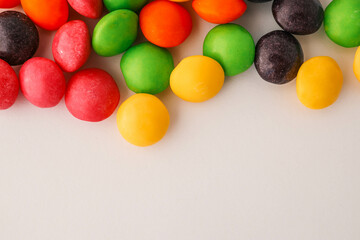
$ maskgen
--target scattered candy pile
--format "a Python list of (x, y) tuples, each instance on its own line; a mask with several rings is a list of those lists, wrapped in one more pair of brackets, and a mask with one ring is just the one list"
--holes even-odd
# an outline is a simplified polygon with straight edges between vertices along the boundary
[[(177, 2), (185, 2), (190, 0), (89, 0), (0, 0), (0, 8), (11, 8), (21, 4), (26, 14), (14, 11), (5, 11), (0, 14), (0, 109), (6, 109), (14, 105), (20, 88), (24, 95), (32, 104), (41, 108), (55, 107), (65, 95), (65, 105), (73, 116), (81, 120), (93, 122), (101, 121), (112, 115), (118, 106), (120, 95), (118, 87), (112, 76), (103, 70), (94, 68), (77, 71), (87, 62), (92, 48), (98, 55), (106, 57), (123, 54), (120, 65), (126, 84), (130, 90), (136, 93), (121, 105), (117, 114), (117, 125), (122, 136), (131, 143), (138, 146), (149, 146), (161, 140), (166, 133), (170, 122), (170, 116), (164, 104), (154, 95), (163, 91), (170, 86), (175, 95), (184, 100), (192, 102), (203, 102), (213, 97), (219, 93), (224, 83), (225, 77), (239, 74), (250, 68), (253, 62), (258, 73), (265, 81), (276, 84), (285, 84), (297, 78), (296, 87), (299, 100), (307, 107), (313, 109), (322, 109), (336, 102), (342, 88), (343, 80), (342, 71), (334, 60), (328, 56), (315, 57), (304, 62), (304, 56), (300, 42), (291, 34), (300, 35), (312, 34), (319, 30), (324, 21), (325, 32), (332, 41), (343, 47), (358, 47), (360, 43), (360, 0), (333, 0), (324, 11), (319, 0), (273, 0), (272, 11), (275, 20), (283, 30), (272, 31), (266, 34), (255, 44), (251, 34), (242, 26), (230, 23), (243, 15), (247, 7), (245, 0), (192, 0), (192, 6), (196, 13), (203, 19), (211, 23), (219, 24), (208, 33), (203, 43), (203, 56), (192, 56), (184, 59), (175, 67), (172, 56), (166, 48), (175, 47), (184, 42), (192, 32), (192, 20), (188, 11)], [(33, 57), (39, 46), (39, 34), (36, 26), (50, 31), (57, 30), (52, 45), (52, 52), (55, 61), (40, 57)], [(99, 19), (103, 11), (103, 3), (109, 12), (99, 20), (91, 36), (86, 24), (80, 20), (68, 21), (69, 5), (80, 14), (89, 18)], [(355, 55), (354, 70), (356, 76), (360, 81), (360, 47)], [(134, 46), (139, 27), (148, 41)], [(76, 72), (67, 84), (63, 72)], [(22, 65), (18, 78), (11, 66)], [(268, 2), (272, 0), (248, 0), (257, 3)]]

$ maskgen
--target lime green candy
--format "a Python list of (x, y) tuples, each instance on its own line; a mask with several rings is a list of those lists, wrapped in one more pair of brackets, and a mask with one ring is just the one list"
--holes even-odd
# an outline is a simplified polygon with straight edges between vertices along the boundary
[(137, 36), (138, 28), (138, 18), (137, 14), (129, 10), (123, 9), (114, 11), (104, 16), (97, 24), (94, 29), (92, 42), (93, 48), (97, 54), (103, 56), (107, 57), (116, 55), (120, 54), (128, 49), (132, 45), (135, 40)]
[(167, 49), (156, 46), (148, 42), (131, 47), (124, 55), (121, 60), (120, 66), (128, 88), (136, 93), (143, 93), (156, 94), (165, 90), (169, 85), (170, 75), (174, 68), (174, 62), (171, 53)]
[(328, 6), (325, 11), (324, 20), (325, 29), (326, 33), (331, 40), (337, 44), (341, 46), (349, 48), (356, 47), (360, 45), (360, 0), (333, 0)]
[(255, 55), (255, 46), (254, 41), (250, 33), (246, 29), (239, 25), (235, 24), (223, 24), (215, 27), (208, 33), (205, 39), (203, 46), (203, 53), (204, 55), (212, 58), (220, 63), (224, 70), (226, 76), (233, 76), (243, 72), (247, 70), (253, 64)]
[(140, 10), (148, 1), (149, 0), (104, 0), (104, 3), (106, 7), (109, 11), (112, 11), (120, 9), (128, 9), (136, 12)]

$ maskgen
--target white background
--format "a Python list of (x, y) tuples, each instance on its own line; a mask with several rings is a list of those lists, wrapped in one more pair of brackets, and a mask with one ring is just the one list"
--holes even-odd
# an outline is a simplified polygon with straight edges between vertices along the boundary
[[(128, 144), (117, 131), (115, 114), (101, 123), (87, 123), (76, 119), (68, 113), (63, 100), (56, 108), (40, 109), (31, 105), (21, 94), (13, 107), (0, 113), (0, 240), (9, 240), (240, 240), (360, 240), (360, 84), (353, 75), (352, 66), (355, 49), (345, 49), (332, 43), (321, 28), (316, 34), (299, 37), (306, 59), (321, 55), (331, 56), (338, 62), (344, 73), (344, 86), (338, 101), (329, 108), (318, 111), (307, 109), (297, 99), (295, 81), (282, 86), (273, 85), (260, 79), (253, 67), (243, 74), (228, 79), (219, 95), (207, 102), (195, 104), (182, 101), (169, 90), (159, 95), (170, 111), (171, 125), (164, 139), (153, 147), (139, 148)], [(248, 29), (256, 41), (267, 32), (278, 29), (271, 13), (271, 4), (249, 4), (247, 12), (236, 22)], [(200, 19), (191, 9), (191, 3), (185, 3), (194, 20), (193, 33), (184, 44), (171, 50), (177, 63), (184, 57), (202, 53), (202, 42), (208, 31), (215, 26)], [(99, 67), (109, 72), (116, 79), (121, 91), (121, 103), (132, 94), (126, 87), (119, 66), (120, 56), (105, 59), (93, 53), (85, 67)], [(41, 31), (41, 45), (35, 56), (52, 57), (50, 49), (54, 32)], [(70, 19), (85, 19), (72, 10)], [(97, 21), (86, 20), (92, 30)], [(327, 6), (330, 0), (322, 0), (323, 7)]]

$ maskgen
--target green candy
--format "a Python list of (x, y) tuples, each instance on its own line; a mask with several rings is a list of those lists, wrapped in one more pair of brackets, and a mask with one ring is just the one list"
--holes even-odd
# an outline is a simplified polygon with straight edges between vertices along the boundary
[(136, 12), (140, 10), (149, 0), (105, 0), (103, 1), (106, 7), (110, 12), (115, 10), (122, 9), (128, 9)]
[(333, 0), (328, 6), (325, 11), (324, 19), (325, 31), (328, 36), (332, 41), (341, 46), (349, 48), (356, 47), (360, 45), (360, 0)]
[(223, 24), (215, 27), (208, 33), (205, 39), (203, 46), (203, 54), (214, 59), (220, 63), (224, 70), (226, 76), (233, 76), (243, 72), (250, 68), (254, 61), (255, 53), (255, 46), (254, 41), (250, 33), (246, 29), (239, 25), (235, 24)]
[(170, 75), (174, 68), (174, 62), (171, 53), (167, 49), (156, 46), (148, 42), (131, 47), (124, 55), (121, 60), (120, 66), (128, 88), (136, 93), (143, 93), (156, 94), (165, 90), (169, 85)]
[(128, 49), (134, 42), (137, 36), (138, 28), (138, 18), (137, 14), (129, 10), (123, 9), (114, 11), (106, 15), (99, 21), (95, 27), (93, 34), (92, 43), (93, 48), (97, 54), (103, 56), (107, 57), (116, 55), (120, 54)]

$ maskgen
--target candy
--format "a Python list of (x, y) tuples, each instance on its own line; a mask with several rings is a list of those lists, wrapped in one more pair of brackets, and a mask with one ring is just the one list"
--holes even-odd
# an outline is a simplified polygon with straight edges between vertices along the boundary
[(98, 122), (110, 117), (118, 105), (120, 98), (120, 93), (117, 85), (111, 75), (100, 69), (92, 68), (77, 72), (70, 80), (65, 94), (65, 99), (66, 107), (73, 116), (81, 120), (92, 122)]
[(360, 18), (360, 0), (333, 0), (327, 7), (325, 10), (324, 23), (325, 27), (325, 31), (328, 36), (332, 41), (341, 46), (350, 48), (352, 47), (356, 47), (360, 45), (360, 24), (359, 26)]
[(68, 18), (69, 13), (68, 4), (66, 0), (21, 0), (21, 4), (25, 12), (34, 23), (40, 27), (46, 30), (56, 30), (66, 23)]
[(88, 58), (90, 54), (91, 50), (91, 43), (89, 31), (86, 25), (83, 21), (79, 20), (73, 20), (63, 25), (57, 32), (54, 38), (52, 46), (52, 50), (55, 61), (64, 71), (69, 72), (73, 72), (77, 70), (84, 65)]
[(8, 63), (0, 59), (0, 110), (2, 110), (10, 108), (15, 102), (18, 95), (19, 89), (19, 81), (14, 70), (12, 68)]
[(39, 46), (39, 35), (38, 31), (36, 27), (28, 17), (24, 14), (19, 12), (11, 11), (7, 11), (0, 13), (0, 58), (6, 61), (11, 65), (20, 65), (30, 58), (34, 55)]
[(334, 103), (337, 99), (341, 91), (343, 83), (343, 76), (341, 70), (336, 61), (329, 57), (316, 57), (312, 58), (304, 63), (301, 67), (298, 74), (296, 83), (297, 93), (299, 100), (307, 107), (313, 109), (321, 109), (329, 106)]
[(109, 11), (114, 11), (120, 9), (128, 9), (136, 12), (140, 10), (149, 0), (103, 0), (106, 7)]
[(248, 0), (248, 1), (256, 3), (262, 3), (272, 1), (270, 0)]
[(278, 31), (273, 31), (263, 36), (258, 42), (256, 46), (255, 61), (255, 65), (256, 69), (261, 77), (265, 80), (271, 83), (278, 84), (284, 84), (289, 82), (295, 78), (298, 72), (298, 71), (304, 60), (303, 52), (300, 44), (295, 37), (294, 37), (289, 33), (283, 31), (277, 30)]
[(120, 54), (128, 49), (132, 45), (135, 40), (137, 36), (138, 26), (138, 16), (134, 12), (129, 10), (124, 9), (122, 10), (117, 10), (110, 13), (103, 17), (96, 25), (94, 30), (92, 42), (93, 48), (98, 55), (105, 56), (112, 56)]
[(246, 3), (242, 0), (220, 0), (222, 1), (216, 0), (194, 0), (192, 5), (197, 14), (202, 18), (207, 21), (211, 23), (222, 24), (231, 22), (237, 19), (245, 13), (247, 7)]
[(274, 0), (272, 7), (272, 12), (277, 23), (286, 31), (293, 34), (305, 35), (314, 33), (321, 27), (323, 20), (324, 16), (324, 12), (321, 3), (317, 0)]
[(214, 59), (220, 63), (224, 70), (226, 76), (232, 76), (236, 75), (245, 71), (252, 65), (254, 61), (255, 51), (255, 46), (254, 41), (252, 37), (248, 31), (244, 28), (236, 24), (225, 24), (223, 25), (219, 25), (212, 29), (207, 35), (204, 42), (203, 49), (203, 54)]
[(60, 68), (56, 64), (56, 63), (48, 59), (40, 57), (36, 57), (29, 60), (21, 67), (19, 76), (20, 80), (20, 86), (23, 93), (26, 98), (34, 105), (41, 108), (48, 108), (56, 106), (60, 101), (64, 95), (66, 86), (66, 81), (64, 76)]
[(20, 0), (0, 0), (0, 8), (13, 8), (19, 5), (20, 4)]
[(176, 3), (162, 0), (158, 0), (150, 3), (145, 6), (142, 10), (140, 14), (140, 26), (143, 33), (146, 38), (152, 43), (161, 47), (174, 47), (179, 45), (187, 39), (190, 34), (192, 30), (192, 20), (190, 15), (185, 8)]
[(353, 66), (353, 70), (357, 79), (360, 81), (360, 48), (358, 48), (356, 52), (354, 61)]
[(210, 99), (216, 95), (221, 89), (223, 85), (225, 76), (224, 71), (219, 63), (211, 58), (204, 56), (191, 56), (183, 59), (173, 71), (170, 78), (170, 86), (173, 92), (179, 97), (184, 100), (191, 102), (202, 102)]
[(124, 138), (126, 140), (132, 144), (143, 147), (152, 145), (161, 140), (166, 134), (170, 121), (170, 117), (168, 111), (163, 103), (155, 96), (148, 94), (136, 94), (127, 99), (120, 107), (117, 114), (117, 123), (119, 131)]
[(102, 0), (68, 0), (68, 2), (72, 8), (80, 14), (84, 16), (89, 18), (96, 19), (100, 17), (102, 13), (103, 5)]
[(147, 42), (140, 44), (129, 49), (122, 58), (120, 66), (127, 85), (131, 90), (137, 93), (145, 93), (156, 94), (165, 90), (169, 85), (170, 75), (174, 67), (173, 59), (171, 53), (166, 49), (159, 47)]

